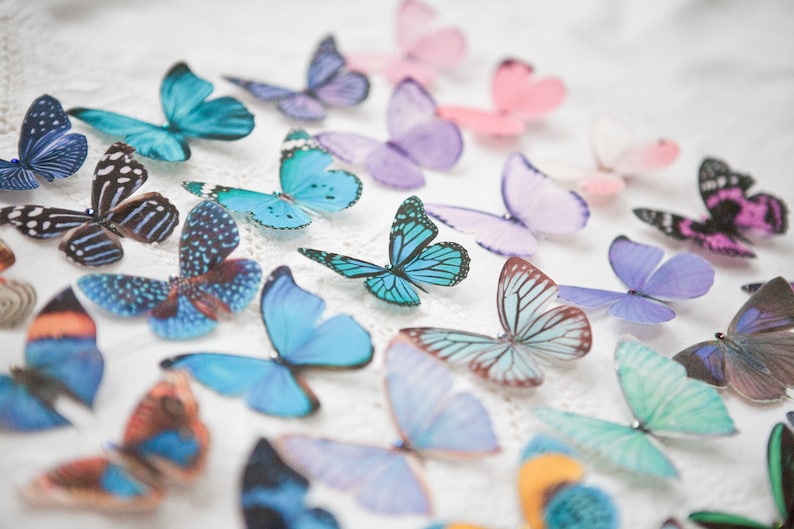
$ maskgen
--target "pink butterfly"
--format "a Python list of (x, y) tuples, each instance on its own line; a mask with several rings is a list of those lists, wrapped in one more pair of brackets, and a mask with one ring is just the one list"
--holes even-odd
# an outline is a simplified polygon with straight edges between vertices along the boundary
[(558, 107), (566, 96), (566, 90), (562, 81), (555, 77), (537, 78), (532, 65), (516, 59), (505, 59), (498, 66), (493, 76), (491, 86), (491, 94), (494, 106), (493, 110), (478, 109), (464, 106), (439, 106), (437, 112), (440, 117), (452, 120), (461, 126), (482, 134), (501, 136), (515, 136), (522, 133), (526, 128), (526, 122), (539, 118)]

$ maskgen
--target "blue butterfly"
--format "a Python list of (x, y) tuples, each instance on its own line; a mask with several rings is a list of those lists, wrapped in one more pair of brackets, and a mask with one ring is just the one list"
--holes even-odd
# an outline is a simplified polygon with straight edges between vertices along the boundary
[(244, 518), (247, 529), (338, 529), (339, 525), (333, 515), (324, 509), (316, 508), (308, 509), (305, 504), (305, 498), (310, 484), (305, 477), (286, 464), (279, 456), (269, 441), (263, 438), (257, 443), (245, 467), (243, 476), (241, 501)]
[(196, 182), (183, 182), (183, 187), (195, 195), (212, 200), (235, 212), (246, 212), (254, 221), (263, 226), (276, 229), (292, 229), (303, 228), (311, 223), (310, 213), (326, 211), (335, 212), (348, 208), (357, 202), (361, 194), (362, 183), (354, 174), (341, 170), (326, 170), (333, 160), (330, 154), (304, 131), (297, 129), (288, 133), (282, 146), (280, 174), (281, 190), (269, 194), (243, 189)]
[(106, 134), (124, 136), (124, 142), (134, 147), (143, 156), (166, 161), (183, 161), (189, 159), (191, 154), (187, 141), (187, 137), (222, 140), (235, 140), (247, 136), (254, 128), (254, 117), (241, 102), (229, 96), (207, 100), (213, 89), (212, 84), (194, 75), (185, 63), (179, 62), (167, 72), (161, 86), (161, 103), (167, 122), (160, 126), (108, 111), (84, 108), (71, 108), (68, 113)]
[(269, 359), (216, 353), (198, 353), (182, 355), (164, 360), (161, 364), (164, 368), (186, 370), (201, 383), (225, 395), (243, 395), (249, 407), (263, 413), (286, 417), (298, 417), (307, 415), (318, 409), (321, 404), (298, 373), (305, 368), (314, 367), (335, 369), (361, 367), (372, 361), (373, 349), (369, 333), (348, 315), (339, 315), (320, 323), (325, 304), (321, 298), (297, 286), (288, 267), (283, 266), (276, 269), (266, 280), (261, 297), (261, 314), (275, 352)]
[(246, 307), (255, 295), (261, 278), (261, 268), (252, 259), (226, 259), (239, 244), (239, 234), (234, 220), (221, 206), (205, 200), (192, 209), (185, 222), (179, 245), (180, 275), (171, 277), (168, 281), (118, 274), (89, 274), (78, 279), (78, 286), (88, 298), (113, 314), (131, 317), (149, 313), (149, 324), (155, 334), (167, 339), (185, 339), (204, 335), (216, 327), (220, 316), (239, 313)]
[(81, 134), (67, 132), (71, 129), (71, 123), (58, 100), (48, 95), (43, 95), (34, 100), (28, 110), (22, 123), (18, 148), (18, 158), (12, 158), (9, 162), (0, 158), (0, 190), (29, 190), (39, 187), (36, 175), (50, 182), (57, 178), (66, 178), (75, 173), (82, 165), (87, 155), (87, 139)]
[(54, 403), (58, 396), (66, 396), (88, 407), (93, 407), (94, 398), (103, 375), (104, 361), (96, 343), (96, 327), (94, 322), (77, 300), (71, 288), (67, 288), (52, 299), (41, 311), (29, 326), (25, 355), (26, 367), (11, 366), (11, 375), (0, 374), (0, 428), (23, 431), (41, 430), (69, 424), (68, 420), (55, 410)]
[(454, 286), (467, 277), (470, 259), (465, 247), (453, 242), (443, 242), (427, 246), (437, 236), (438, 228), (425, 213), (422, 201), (417, 196), (411, 196), (404, 201), (398, 210), (392, 225), (390, 235), (390, 264), (384, 267), (361, 260), (329, 252), (305, 248), (297, 249), (301, 254), (328, 267), (339, 274), (351, 278), (365, 278), (365, 287), (378, 298), (393, 304), (412, 306), (421, 304), (415, 288), (425, 291), (418, 283), (446, 286)]
[(325, 107), (347, 107), (357, 105), (367, 98), (369, 91), (369, 81), (363, 73), (347, 71), (345, 59), (337, 50), (334, 38), (330, 36), (321, 41), (311, 60), (308, 72), (307, 88), (301, 92), (255, 81), (246, 80), (235, 77), (224, 77), (229, 81), (245, 89), (260, 100), (269, 101), (278, 101), (278, 109), (289, 118), (297, 120), (315, 121), (323, 119), (326, 115)]

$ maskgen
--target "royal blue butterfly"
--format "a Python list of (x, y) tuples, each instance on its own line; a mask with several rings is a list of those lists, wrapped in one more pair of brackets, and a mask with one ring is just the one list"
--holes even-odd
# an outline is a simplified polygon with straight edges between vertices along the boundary
[(182, 183), (183, 187), (195, 195), (212, 200), (235, 212), (245, 212), (256, 222), (265, 227), (276, 229), (296, 229), (308, 226), (312, 222), (311, 215), (320, 212), (336, 212), (348, 208), (357, 202), (361, 194), (362, 183), (354, 174), (341, 170), (326, 170), (334, 159), (322, 147), (303, 130), (298, 129), (288, 132), (282, 145), (280, 175), (281, 190), (269, 194), (260, 192), (193, 181)]
[(357, 105), (367, 98), (370, 86), (367, 77), (362, 73), (348, 71), (345, 58), (338, 52), (334, 38), (330, 35), (321, 41), (312, 58), (308, 71), (307, 88), (301, 92), (265, 83), (228, 76), (224, 78), (245, 89), (260, 100), (269, 101), (278, 101), (278, 109), (289, 118), (297, 120), (314, 121), (323, 119), (326, 115), (325, 107), (348, 107)]
[(40, 430), (70, 424), (54, 407), (56, 399), (64, 396), (91, 408), (103, 374), (104, 361), (96, 342), (96, 326), (75, 296), (72, 289), (68, 288), (57, 295), (44, 307), (29, 326), (25, 351), (25, 367), (12, 366), (10, 375), (0, 375), (0, 428), (24, 431)]
[(254, 117), (240, 101), (228, 96), (207, 100), (213, 90), (212, 84), (194, 74), (185, 63), (179, 62), (166, 73), (161, 86), (161, 103), (167, 122), (163, 125), (157, 125), (108, 111), (84, 108), (71, 108), (68, 113), (106, 134), (123, 136), (125, 142), (135, 147), (141, 155), (155, 159), (167, 161), (183, 161), (190, 158), (191, 152), (187, 141), (187, 137), (231, 141), (248, 135), (254, 127)]
[(87, 155), (87, 140), (82, 134), (70, 133), (71, 123), (58, 100), (48, 95), (43, 95), (34, 100), (26, 114), (21, 127), (18, 149), (18, 158), (12, 158), (9, 162), (0, 158), (0, 190), (29, 190), (39, 187), (36, 175), (51, 183), (55, 178), (66, 178), (75, 173), (82, 165)]
[(249, 407), (263, 413), (285, 417), (301, 417), (316, 411), (320, 405), (319, 401), (299, 374), (303, 369), (311, 367), (333, 369), (362, 367), (372, 360), (373, 348), (369, 334), (349, 315), (338, 315), (323, 322), (319, 322), (326, 305), (321, 298), (297, 286), (288, 267), (282, 266), (273, 271), (266, 281), (261, 294), (261, 315), (275, 352), (268, 358), (262, 358), (214, 353), (196, 353), (182, 355), (164, 360), (160, 366), (171, 369), (185, 370), (201, 383), (225, 395), (242, 395)]
[(438, 234), (438, 228), (425, 213), (422, 201), (417, 196), (411, 196), (401, 204), (393, 222), (390, 235), (390, 264), (384, 267), (361, 260), (329, 252), (305, 248), (297, 249), (301, 254), (331, 269), (341, 275), (351, 278), (365, 278), (365, 286), (373, 295), (387, 302), (399, 305), (414, 306), (420, 304), (420, 299), (414, 287), (425, 291), (419, 283), (453, 287), (465, 278), (469, 270), (470, 258), (465, 248), (455, 242), (444, 242), (428, 245)]
[(234, 219), (220, 206), (208, 200), (197, 205), (187, 216), (179, 244), (180, 275), (171, 277), (168, 281), (118, 274), (89, 274), (78, 279), (78, 286), (88, 298), (113, 314), (130, 317), (149, 314), (149, 324), (155, 334), (167, 339), (186, 339), (206, 334), (216, 328), (220, 316), (239, 313), (246, 307), (256, 294), (261, 277), (261, 268), (251, 259), (226, 259), (239, 244), (239, 235)]

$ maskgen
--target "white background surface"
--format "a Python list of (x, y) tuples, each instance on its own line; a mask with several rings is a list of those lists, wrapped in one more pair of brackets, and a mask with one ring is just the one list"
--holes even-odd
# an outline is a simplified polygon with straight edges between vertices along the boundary
[[(790, 171), (794, 160), (794, 5), (787, 1), (555, 2), (434, 2), (445, 20), (462, 26), (471, 44), (466, 60), (438, 81), (432, 91), (439, 102), (489, 105), (490, 73), (499, 60), (510, 55), (535, 63), (538, 73), (560, 75), (570, 90), (563, 106), (514, 142), (478, 141), (467, 133), (463, 158), (451, 173), (428, 175), (428, 185), (416, 193), (425, 200), (500, 211), (499, 178), (505, 155), (518, 149), (534, 160), (590, 163), (587, 126), (597, 112), (619, 112), (645, 137), (666, 136), (682, 144), (681, 157), (670, 169), (641, 181), (632, 181), (623, 196), (592, 207), (591, 223), (579, 235), (543, 242), (533, 262), (560, 283), (620, 288), (607, 262), (607, 245), (619, 234), (664, 247), (668, 254), (692, 248), (668, 239), (633, 217), (631, 207), (660, 207), (695, 216), (705, 211), (696, 190), (696, 171), (703, 156), (716, 156), (757, 177), (757, 190), (772, 192), (794, 205)], [(472, 253), (471, 276), (454, 289), (434, 288), (417, 309), (392, 308), (370, 296), (359, 282), (340, 277), (298, 255), (294, 248), (307, 245), (385, 263), (389, 227), (395, 210), (407, 194), (383, 188), (362, 173), (365, 189), (359, 204), (347, 212), (316, 221), (303, 233), (273, 234), (240, 219), (242, 243), (235, 255), (257, 258), (266, 273), (282, 263), (291, 266), (298, 284), (326, 297), (330, 313), (350, 312), (373, 334), (377, 354), (372, 364), (361, 371), (306, 375), (324, 405), (315, 418), (287, 421), (257, 415), (242, 404), (194, 385), (214, 441), (205, 475), (192, 486), (174, 489), (159, 510), (141, 517), (38, 510), (25, 506), (14, 489), (59, 462), (100, 452), (101, 441), (118, 439), (133, 405), (157, 379), (161, 357), (198, 350), (267, 355), (270, 350), (255, 303), (208, 338), (174, 344), (154, 338), (144, 320), (113, 319), (85, 301), (96, 321), (107, 368), (93, 414), (81, 416), (75, 427), (34, 434), (0, 434), (0, 528), (241, 527), (237, 491), (242, 465), (258, 436), (297, 431), (388, 445), (395, 438), (382, 388), (382, 355), (389, 338), (402, 326), (432, 325), (498, 333), (493, 292), (503, 260), (480, 249), (471, 238), (441, 226), (440, 240), (461, 241)], [(300, 88), (313, 47), (332, 31), (342, 52), (391, 48), (394, 4), (358, 1), (227, 2), (0, 1), (0, 155), (7, 159), (15, 154), (19, 125), (30, 102), (44, 92), (56, 96), (66, 108), (89, 105), (160, 122), (159, 83), (165, 71), (179, 59), (216, 85), (217, 93), (238, 95), (257, 116), (252, 135), (235, 143), (192, 141), (193, 159), (181, 165), (143, 160), (151, 174), (146, 189), (162, 191), (176, 203), (184, 217), (197, 200), (178, 186), (183, 179), (202, 180), (270, 191), (276, 187), (279, 143), (291, 124), (267, 104), (259, 103), (220, 79), (228, 73)], [(522, 523), (514, 489), (518, 453), (532, 434), (544, 429), (529, 411), (533, 405), (550, 405), (626, 422), (631, 420), (613, 373), (612, 352), (618, 336), (631, 333), (667, 356), (724, 328), (746, 298), (739, 284), (792, 272), (792, 235), (756, 243), (758, 259), (742, 261), (710, 257), (718, 270), (713, 290), (701, 299), (674, 305), (679, 316), (670, 323), (649, 328), (612, 320), (603, 312), (590, 312), (595, 342), (590, 356), (569, 365), (546, 368), (547, 382), (535, 390), (507, 391), (481, 383), (461, 371), (456, 377), (486, 403), (504, 449), (499, 456), (472, 462), (426, 461), (425, 468), (435, 507), (435, 517), (388, 518), (363, 511), (346, 495), (316, 484), (310, 502), (331, 508), (344, 528), (418, 528), (432, 520), (457, 520), (501, 529)], [(727, 439), (665, 442), (666, 451), (682, 473), (680, 481), (646, 483), (588, 462), (588, 480), (604, 487), (617, 501), (623, 527), (657, 527), (665, 517), (703, 508), (731, 510), (769, 522), (775, 515), (764, 464), (766, 439), (772, 423), (782, 419), (789, 405), (753, 406), (727, 391), (724, 398), (741, 434)], [(6, 274), (33, 282), (42, 304), (85, 272), (63, 259), (54, 243), (34, 243), (7, 227), (0, 234), (17, 254), (17, 265)], [(15, 202), (81, 208), (88, 204), (93, 166), (113, 139), (76, 122), (74, 126), (89, 138), (89, 157), (78, 175), (29, 193), (0, 193), (0, 206)], [(319, 130), (349, 130), (385, 136), (385, 107), (392, 89), (382, 78), (374, 77), (370, 98), (360, 109), (333, 112)], [(126, 241), (124, 260), (106, 270), (164, 278), (176, 270), (177, 235), (155, 249)], [(24, 327), (0, 334), (2, 364), (20, 363), (24, 343)]]

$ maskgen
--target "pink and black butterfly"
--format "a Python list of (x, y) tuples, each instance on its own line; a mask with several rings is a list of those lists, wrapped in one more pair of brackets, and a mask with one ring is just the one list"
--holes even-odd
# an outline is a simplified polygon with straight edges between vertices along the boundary
[(22, 234), (35, 239), (47, 239), (64, 236), (58, 248), (73, 262), (87, 266), (108, 265), (124, 257), (120, 239), (126, 237), (149, 244), (162, 242), (172, 233), (179, 220), (178, 210), (167, 198), (156, 192), (149, 192), (134, 198), (129, 198), (147, 181), (147, 172), (144, 166), (133, 158), (134, 149), (125, 143), (117, 142), (111, 146), (100, 159), (94, 172), (91, 207), (81, 211), (32, 205), (10, 206), (0, 209), (0, 224), (11, 224)]
[(632, 210), (639, 219), (655, 227), (670, 237), (680, 240), (691, 240), (698, 245), (715, 253), (736, 257), (755, 257), (754, 252), (744, 245), (749, 242), (745, 232), (756, 232), (767, 235), (786, 233), (788, 226), (788, 208), (781, 199), (766, 193), (759, 193), (748, 196), (747, 192), (754, 183), (754, 179), (748, 175), (732, 171), (725, 162), (707, 157), (702, 163), (699, 170), (699, 191), (710, 215), (699, 221), (668, 212), (641, 208)]

